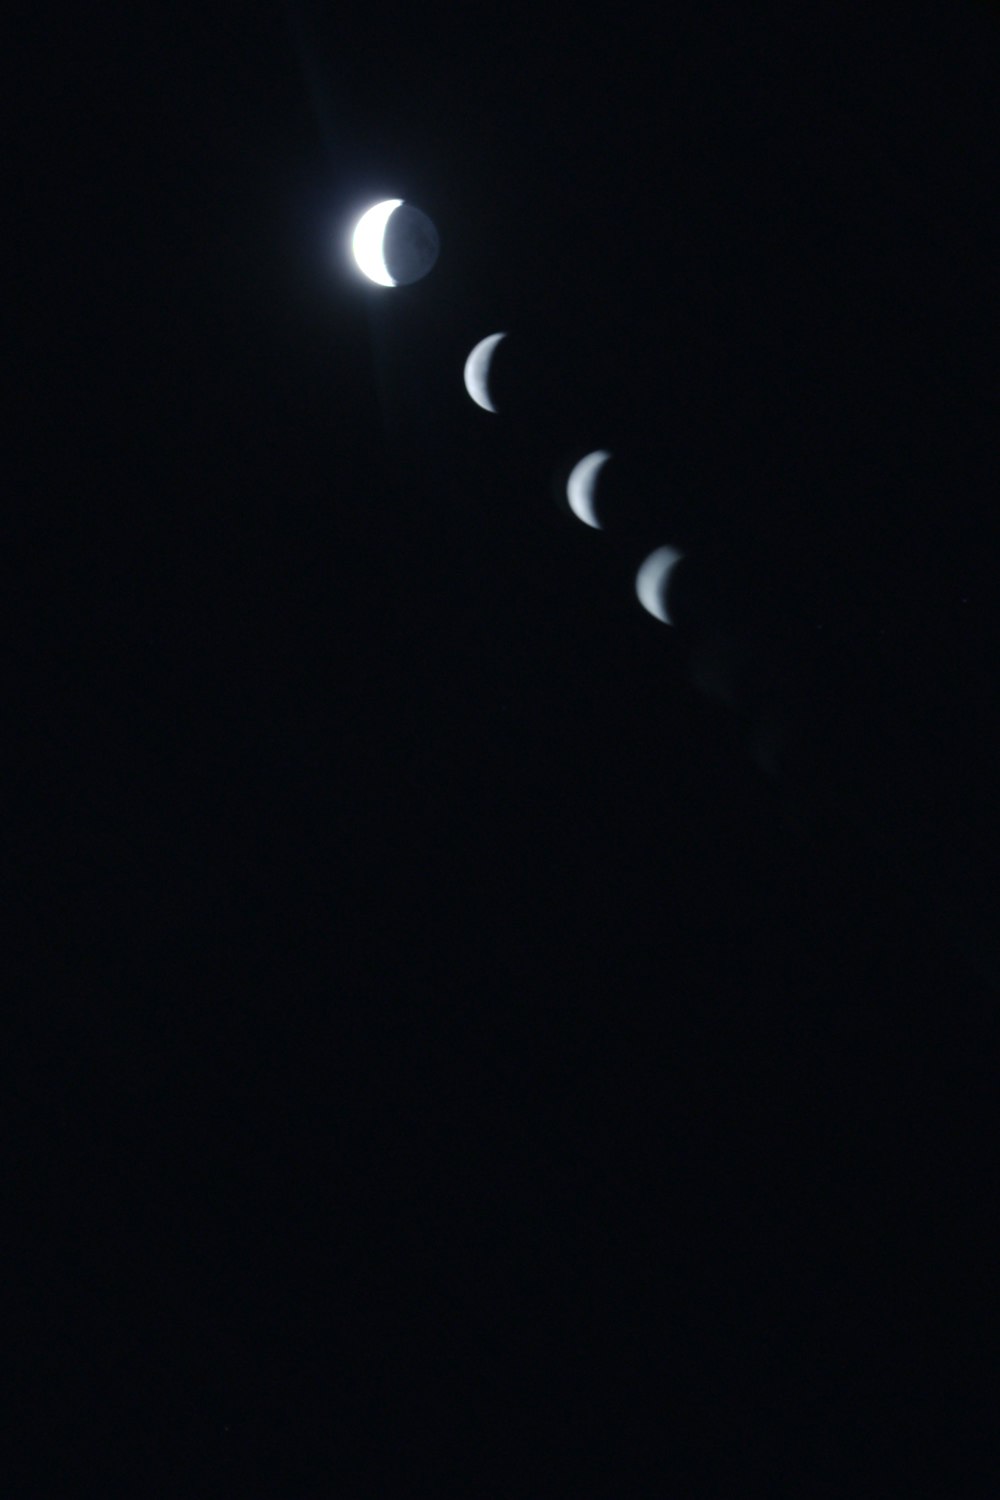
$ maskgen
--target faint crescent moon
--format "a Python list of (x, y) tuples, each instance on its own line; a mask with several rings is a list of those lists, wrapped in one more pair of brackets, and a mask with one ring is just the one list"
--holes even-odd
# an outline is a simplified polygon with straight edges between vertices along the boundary
[(385, 232), (390, 218), (403, 200), (396, 199), (383, 201), (368, 209), (357, 222), (352, 239), (352, 252), (359, 268), (365, 276), (375, 283), (389, 287), (397, 285), (386, 266), (384, 255)]
[(474, 346), (466, 360), (464, 368), (464, 383), (470, 397), (481, 407), (490, 412), (496, 412), (496, 408), (491, 401), (488, 390), (489, 367), (494, 351), (501, 340), (507, 336), (503, 331), (487, 336)]
[(567, 496), (570, 507), (576, 516), (587, 525), (597, 529), (602, 529), (595, 510), (595, 491), (598, 472), (611, 456), (610, 451), (598, 450), (585, 456), (572, 469), (567, 482)]
[(666, 602), (666, 594), (670, 575), (683, 554), (670, 546), (664, 546), (654, 550), (639, 567), (635, 582), (636, 593), (640, 602), (647, 611), (665, 624), (673, 625)]

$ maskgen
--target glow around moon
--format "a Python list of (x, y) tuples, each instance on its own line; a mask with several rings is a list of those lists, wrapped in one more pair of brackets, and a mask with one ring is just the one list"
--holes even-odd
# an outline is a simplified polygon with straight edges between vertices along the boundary
[(597, 516), (595, 505), (595, 494), (598, 473), (611, 456), (607, 450), (598, 450), (588, 454), (577, 463), (570, 473), (567, 483), (567, 496), (570, 507), (576, 516), (587, 525), (601, 530), (601, 523)]
[(666, 604), (667, 591), (671, 574), (682, 554), (673, 547), (664, 546), (654, 550), (639, 567), (635, 583), (638, 599), (645, 609), (657, 619), (668, 625), (674, 624)]
[(399, 198), (383, 201), (368, 209), (357, 222), (352, 239), (352, 252), (359, 268), (368, 279), (383, 286), (392, 286), (396, 284), (385, 263), (384, 252), (385, 231), (390, 218), (402, 202)]
[(503, 331), (488, 336), (475, 345), (466, 360), (464, 368), (464, 381), (467, 392), (474, 402), (485, 410), (492, 412), (497, 412), (489, 394), (488, 383), (489, 369), (493, 354), (497, 346), (506, 335)]

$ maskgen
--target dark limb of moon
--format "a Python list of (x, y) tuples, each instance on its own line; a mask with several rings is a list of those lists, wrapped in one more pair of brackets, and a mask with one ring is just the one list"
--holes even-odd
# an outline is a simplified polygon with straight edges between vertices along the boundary
[(428, 274), (438, 258), (440, 243), (436, 228), (427, 215), (413, 205), (403, 202), (390, 216), (386, 225), (382, 249), (386, 270), (396, 284), (403, 285), (418, 281)]

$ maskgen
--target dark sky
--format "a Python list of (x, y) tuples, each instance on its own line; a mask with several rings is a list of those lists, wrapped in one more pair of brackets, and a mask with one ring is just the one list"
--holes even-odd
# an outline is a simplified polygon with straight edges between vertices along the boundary
[[(17, 259), (10, 544), (13, 896), (19, 980), (9, 1048), (28, 1125), (14, 1144), (30, 1239), (21, 1424), (58, 1462), (66, 1495), (120, 1470), (136, 1494), (205, 1495), (848, 1494), (866, 1466), (940, 1465), (941, 1493), (966, 1493), (963, 1459), (988, 1431), (973, 1359), (984, 1352), (998, 998), (996, 342), (998, 13), (986, 4), (842, 7), (683, 0), (641, 28), (616, 12), (366, 11), (293, 0), (243, 10), (142, 7), (25, 48), (25, 151), (11, 232)], [(386, 195), (417, 202), (439, 227), (442, 253), (426, 281), (389, 291), (364, 284), (338, 251), (362, 209)], [(559, 474), (594, 447), (608, 447), (605, 532), (587, 530), (557, 504)], [(663, 542), (681, 548), (669, 629), (642, 612), (632, 590), (638, 562)], [(473, 343), (503, 328), (495, 416), (468, 401), (460, 372)]]

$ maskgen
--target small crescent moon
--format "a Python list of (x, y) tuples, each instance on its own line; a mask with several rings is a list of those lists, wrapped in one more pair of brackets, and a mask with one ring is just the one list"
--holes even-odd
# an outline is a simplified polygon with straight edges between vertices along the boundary
[(395, 286), (396, 282), (389, 273), (384, 258), (384, 245), (385, 233), (390, 217), (404, 200), (397, 199), (383, 201), (368, 209), (357, 222), (352, 239), (352, 252), (359, 269), (372, 281), (384, 286)]
[(636, 593), (640, 602), (647, 611), (665, 624), (673, 624), (666, 602), (666, 594), (670, 575), (683, 554), (670, 546), (664, 546), (654, 550), (639, 567), (635, 582)]
[(595, 510), (595, 487), (598, 473), (611, 456), (610, 451), (598, 450), (587, 455), (576, 464), (570, 473), (567, 483), (567, 498), (572, 511), (584, 523), (596, 529), (602, 529)]
[(494, 351), (501, 340), (507, 336), (503, 331), (487, 336), (475, 345), (466, 360), (464, 368), (464, 383), (470, 397), (481, 407), (490, 412), (496, 412), (496, 408), (491, 401), (488, 390), (489, 367)]

